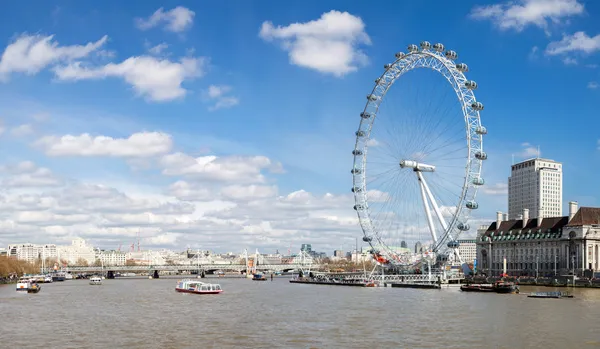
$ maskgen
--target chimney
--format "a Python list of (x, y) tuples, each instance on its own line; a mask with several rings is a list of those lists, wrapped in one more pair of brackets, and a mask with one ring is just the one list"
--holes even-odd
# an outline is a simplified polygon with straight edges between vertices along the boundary
[(570, 201), (572, 202), (569, 202), (569, 223), (572, 220), (578, 209), (578, 203), (574, 201)]
[(529, 219), (529, 209), (525, 208), (523, 210), (522, 226), (524, 227), (526, 226)]
[(540, 227), (543, 219), (543, 209), (540, 207), (538, 210), (537, 223), (538, 227)]
[(508, 221), (508, 213), (504, 213), (503, 216), (503, 221)]
[(497, 211), (496, 225), (496, 229), (499, 229), (500, 225), (501, 224), (503, 219), (503, 215), (501, 211)]

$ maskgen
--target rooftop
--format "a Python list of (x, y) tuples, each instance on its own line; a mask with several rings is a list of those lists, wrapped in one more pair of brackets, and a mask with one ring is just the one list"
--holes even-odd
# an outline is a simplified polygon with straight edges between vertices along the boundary
[(526, 160), (521, 161), (517, 163), (513, 164), (514, 165), (522, 164), (527, 162), (536, 160), (537, 161), (541, 161), (550, 162), (554, 163), (561, 164), (561, 163), (551, 159), (535, 157), (534, 158), (530, 158)]
[(550, 238), (558, 238), (562, 236), (562, 228), (569, 226), (576, 226), (600, 224), (600, 208), (586, 207), (581, 207), (575, 214), (569, 223), (569, 216), (543, 218), (540, 225), (537, 218), (533, 218), (524, 223), (522, 219), (517, 219), (501, 221), (499, 227), (496, 222), (492, 222), (481, 236), (486, 237), (493, 241), (500, 240), (504, 240)]

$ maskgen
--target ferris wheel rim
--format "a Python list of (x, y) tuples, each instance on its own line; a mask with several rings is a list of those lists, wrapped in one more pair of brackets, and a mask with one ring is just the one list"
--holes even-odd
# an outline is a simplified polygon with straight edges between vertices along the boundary
[[(467, 144), (467, 159), (464, 171), (464, 178), (460, 197), (455, 206), (456, 210), (452, 217), (448, 226), (432, 249), (433, 253), (444, 249), (444, 244), (448, 241), (454, 241), (459, 238), (461, 232), (457, 227), (459, 223), (467, 224), (468, 218), (473, 208), (463, 206), (466, 202), (473, 202), (478, 205), (475, 200), (478, 189), (483, 183), (481, 176), (483, 160), (488, 157), (483, 150), (483, 136), (486, 132), (485, 128), (481, 126), (480, 112), (483, 108), (482, 104), (478, 102), (472, 88), (468, 88), (468, 83), (473, 83), (476, 89), (476, 84), (466, 78), (464, 72), (469, 69), (465, 64), (454, 64), (457, 54), (453, 51), (446, 51), (444, 56), (443, 45), (437, 44), (431, 47), (428, 42), (423, 42), (420, 50), (414, 45), (409, 45), (409, 53), (398, 53), (393, 64), (386, 64), (384, 73), (377, 79), (374, 88), (367, 97), (367, 102), (361, 114), (361, 120), (359, 129), (356, 133), (356, 142), (354, 147), (353, 187), (355, 206), (364, 237), (374, 251), (376, 247), (373, 238), (377, 240), (379, 247), (388, 249), (388, 255), (395, 255), (399, 262), (400, 256), (390, 251), (389, 247), (383, 240), (379, 232), (375, 230), (371, 216), (367, 196), (368, 191), (367, 182), (367, 163), (368, 143), (374, 123), (382, 101), (393, 84), (408, 71), (424, 68), (430, 68), (444, 77), (453, 89), (460, 102), (462, 113), (464, 119)], [(480, 158), (475, 154), (479, 152)], [(364, 123), (368, 124), (365, 129)]]

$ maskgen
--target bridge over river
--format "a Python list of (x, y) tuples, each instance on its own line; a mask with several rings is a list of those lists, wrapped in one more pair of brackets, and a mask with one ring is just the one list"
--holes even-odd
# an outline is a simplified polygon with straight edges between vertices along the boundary
[[(109, 276), (113, 276), (115, 272), (148, 272), (152, 274), (156, 277), (161, 272), (194, 272), (210, 274), (219, 271), (244, 273), (248, 267), (244, 264), (197, 264), (195, 265), (152, 265), (116, 266), (69, 266), (68, 271), (72, 273), (83, 274), (97, 273), (106, 272)], [(255, 270), (259, 272), (290, 272), (310, 269), (315, 270), (319, 269), (321, 265), (315, 264), (310, 265), (299, 263), (289, 263), (287, 264), (264, 264), (256, 266)]]

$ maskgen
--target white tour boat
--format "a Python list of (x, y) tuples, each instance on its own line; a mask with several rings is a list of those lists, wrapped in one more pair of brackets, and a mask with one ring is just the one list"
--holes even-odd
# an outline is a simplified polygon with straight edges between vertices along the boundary
[(92, 276), (91, 278), (90, 276), (89, 283), (91, 285), (101, 285), (102, 283), (102, 278), (98, 276)]
[(19, 292), (34, 293), (38, 293), (41, 289), (41, 288), (36, 281), (36, 280), (29, 277), (21, 277), (23, 278), (19, 279), (17, 284), (16, 291)]
[(216, 284), (205, 283), (198, 281), (189, 279), (179, 280), (175, 290), (178, 292), (186, 293), (203, 294), (218, 294), (223, 292), (220, 285)]

